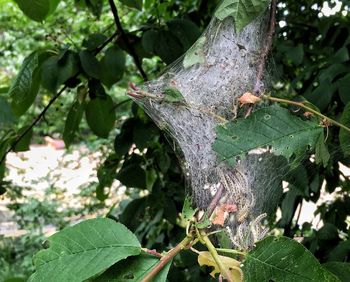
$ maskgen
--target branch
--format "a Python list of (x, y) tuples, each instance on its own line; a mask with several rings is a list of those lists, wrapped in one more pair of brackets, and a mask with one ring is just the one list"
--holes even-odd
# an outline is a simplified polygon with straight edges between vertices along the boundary
[[(21, 133), (11, 145), (10, 147), (5, 153), (2, 157), (0, 161), (0, 165), (5, 161), (7, 154), (11, 152), (27, 133), (43, 118), (48, 110), (51, 106), (60, 96), (68, 87), (66, 85), (64, 86), (63, 86), (49, 102), (45, 107), (41, 113), (36, 117), (29, 127), (27, 127), (25, 131)], [(117, 36), (119, 34), (116, 32), (110, 36), (102, 45), (97, 48), (96, 49), (94, 53), (95, 55), (97, 54)], [(80, 73), (79, 71), (74, 77), (77, 77)]]
[(172, 249), (166, 254), (162, 256), (158, 264), (140, 281), (143, 282), (150, 282), (157, 275), (159, 271), (165, 267), (170, 261), (173, 257), (175, 257), (178, 253), (184, 249), (190, 244), (193, 239), (193, 236), (187, 236), (175, 247)]
[[(267, 36), (263, 46), (263, 49), (260, 55), (259, 65), (258, 66), (256, 79), (255, 83), (253, 87), (253, 94), (257, 95), (258, 96), (262, 93), (262, 89), (261, 88), (262, 84), (263, 74), (265, 70), (266, 60), (271, 48), (272, 44), (273, 36), (275, 31), (276, 13), (276, 0), (272, 0), (271, 5), (269, 24), (269, 27), (267, 32)], [(245, 117), (248, 117), (251, 113), (253, 109), (254, 106), (249, 106), (245, 114)]]
[(138, 57), (134, 48), (129, 42), (127, 35), (122, 26), (118, 15), (118, 11), (116, 6), (114, 2), (114, 0), (109, 0), (109, 4), (114, 18), (118, 33), (119, 32), (124, 43), (128, 49), (131, 56), (132, 56), (136, 66), (138, 69), (143, 79), (147, 82), (148, 78), (142, 67), (142, 65)]
[(271, 48), (272, 44), (273, 37), (275, 30), (276, 4), (276, 0), (272, 0), (271, 7), (269, 24), (269, 28), (267, 34), (266, 40), (264, 44), (262, 52), (260, 56), (260, 61), (258, 66), (258, 70), (255, 84), (253, 88), (253, 94), (260, 95), (261, 93), (261, 84), (266, 63), (266, 60)]

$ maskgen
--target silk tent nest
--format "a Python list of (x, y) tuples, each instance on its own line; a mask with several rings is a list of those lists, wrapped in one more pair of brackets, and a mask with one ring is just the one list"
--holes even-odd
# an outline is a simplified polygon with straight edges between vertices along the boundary
[[(221, 21), (214, 17), (204, 33), (186, 53), (169, 67), (159, 78), (139, 86), (132, 86), (129, 94), (148, 114), (158, 126), (168, 134), (176, 145), (187, 180), (187, 188), (196, 207), (208, 211), (216, 195), (221, 197), (215, 204), (216, 208), (228, 207), (223, 224), (233, 244), (242, 249), (251, 247), (254, 242), (263, 238), (268, 230), (262, 226), (262, 221), (266, 215), (273, 214), (282, 193), (281, 180), (282, 162), (281, 158), (274, 156), (266, 149), (253, 150), (233, 167), (219, 159), (212, 147), (216, 137), (216, 127), (225, 123), (224, 120), (236, 119), (238, 106), (237, 98), (247, 91), (251, 91), (257, 77), (259, 61), (267, 33), (267, 11), (237, 33), (231, 17)], [(262, 92), (267, 90), (269, 83), (269, 74), (265, 71), (263, 80), (258, 83), (258, 91)], [(220, 186), (224, 188), (222, 193), (217, 195)], [(245, 136), (235, 136), (240, 139)]]

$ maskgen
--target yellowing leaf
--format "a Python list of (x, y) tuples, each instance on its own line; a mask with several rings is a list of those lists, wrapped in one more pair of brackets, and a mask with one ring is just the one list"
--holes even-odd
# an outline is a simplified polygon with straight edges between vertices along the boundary
[[(229, 271), (231, 275), (232, 280), (236, 282), (242, 282), (243, 280), (243, 273), (240, 268), (240, 262), (232, 258), (224, 256), (218, 255), (218, 256), (222, 263)], [(220, 269), (211, 255), (208, 251), (202, 251), (204, 252), (199, 252), (198, 261), (199, 265), (201, 266), (205, 265), (207, 266), (214, 267), (213, 271), (210, 274), (214, 279), (216, 274), (220, 273)]]

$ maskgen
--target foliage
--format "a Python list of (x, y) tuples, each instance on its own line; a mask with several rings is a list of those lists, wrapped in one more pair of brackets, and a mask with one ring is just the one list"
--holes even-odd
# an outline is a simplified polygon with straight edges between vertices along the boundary
[[(208, 269), (198, 268), (195, 256), (182, 251), (176, 258), (170, 255), (184, 236), (183, 248), (198, 238), (198, 248), (207, 248), (211, 255), (209, 264), (225, 276), (225, 265), (220, 265), (221, 259), (210, 246), (207, 231), (210, 219), (201, 222), (196, 219), (198, 211), (190, 208), (187, 200), (182, 220), (179, 216), (185, 194), (183, 176), (177, 159), (165, 136), (138, 107), (121, 97), (128, 81), (140, 82), (143, 77), (139, 61), (150, 79), (190, 48), (184, 60), (184, 66), (189, 67), (201, 62), (201, 49), (206, 39), (202, 38), (191, 48), (213, 13), (220, 21), (232, 16), (238, 33), (248, 23), (266, 10), (269, 1), (223, 0), (214, 13), (217, 1), (121, 1), (117, 5), (123, 30), (113, 33), (115, 19), (111, 17), (109, 2), (105, 1), (58, 1), (15, 1), (26, 16), (45, 24), (35, 23), (21, 16), (14, 4), (1, 0), (5, 12), (0, 17), (1, 26), (8, 20), (6, 13), (12, 14), (15, 25), (4, 34), (10, 38), (0, 53), (9, 52), (5, 61), (11, 75), (0, 75), (0, 158), (5, 158), (7, 149), (21, 150), (29, 146), (28, 124), (42, 112), (49, 125), (35, 123), (34, 137), (55, 133), (61, 133), (67, 147), (79, 140), (99, 140), (90, 133), (106, 139), (105, 145), (114, 137), (114, 148), (110, 147), (98, 169), (99, 184), (96, 188), (96, 197), (102, 201), (109, 197), (111, 186), (115, 178), (128, 187), (129, 199), (111, 208), (107, 216), (121, 223), (102, 218), (84, 222), (59, 232), (48, 239), (51, 245), (36, 255), (36, 271), (31, 280), (40, 279), (41, 275), (53, 275), (49, 268), (56, 269), (55, 279), (64, 280), (71, 275), (78, 281), (90, 278), (103, 281), (107, 279), (139, 279), (146, 276), (160, 260), (153, 254), (146, 254), (148, 249), (171, 249), (168, 263), (156, 277), (156, 281), (209, 281)], [(289, 159), (293, 154), (297, 161), (292, 166), (293, 170), (286, 178), (288, 186), (280, 206), (283, 215), (276, 225), (287, 237), (304, 236), (303, 244), (309, 251), (296, 242), (285, 237), (268, 237), (259, 243), (251, 252), (233, 253), (234, 259), (244, 260), (242, 268), (246, 281), (266, 279), (284, 280), (287, 274), (293, 279), (338, 281), (333, 274), (343, 281), (348, 272), (347, 262), (350, 251), (347, 217), (350, 213), (349, 180), (340, 169), (340, 163), (349, 167), (349, 132), (329, 124), (318, 116), (310, 115), (299, 107), (290, 105), (285, 108), (274, 106), (259, 108), (247, 119), (240, 118), (217, 129), (218, 139), (214, 148), (220, 155), (232, 160), (251, 149), (270, 146)], [(349, 9), (349, 2), (342, 1), (341, 11), (330, 17), (320, 16), (322, 6), (333, 2), (329, 1), (294, 1), (284, 0), (278, 4), (277, 19), (281, 24), (275, 40), (273, 53), (279, 78), (275, 78), (272, 96), (292, 101), (308, 101), (322, 114), (349, 127), (349, 48), (350, 38), (349, 17), (341, 14)], [(295, 213), (303, 204), (303, 200), (317, 202), (317, 213), (325, 224), (316, 231), (310, 224), (300, 225)], [(26, 224), (30, 222), (40, 225), (42, 221), (36, 220), (34, 210), (46, 213), (46, 219), (54, 221), (56, 208), (43, 206), (34, 200), (29, 214), (34, 218), (26, 219), (28, 208), (19, 204), (13, 208)], [(128, 237), (134, 243), (132, 247), (109, 253), (103, 246), (115, 244)], [(175, 89), (168, 89), (164, 95), (170, 102), (182, 102), (182, 94)], [(73, 257), (89, 271), (77, 273), (76, 264), (65, 261), (65, 251), (74, 253)], [(74, 240), (80, 244), (79, 251), (93, 246), (96, 256), (86, 256), (75, 249)], [(63, 260), (55, 260), (49, 265), (42, 264), (41, 256), (46, 260), (57, 251)], [(333, 201), (322, 202), (320, 192), (333, 194)], [(11, 190), (11, 184), (0, 181), (1, 191)], [(271, 123), (254, 123), (269, 114)], [(52, 110), (57, 98), (62, 102), (57, 111)], [(114, 239), (107, 230), (118, 231)], [(22, 66), (18, 67), (17, 57), (23, 58)], [(0, 166), (0, 177), (4, 176), (4, 166)], [(26, 140), (25, 144), (18, 143), (21, 136)], [(58, 271), (69, 266), (70, 272)], [(238, 135), (245, 135), (244, 139), (234, 139)], [(183, 230), (187, 223), (188, 234)], [(82, 233), (89, 239), (77, 236)], [(73, 241), (65, 239), (67, 234)], [(315, 158), (309, 156), (315, 152)]]

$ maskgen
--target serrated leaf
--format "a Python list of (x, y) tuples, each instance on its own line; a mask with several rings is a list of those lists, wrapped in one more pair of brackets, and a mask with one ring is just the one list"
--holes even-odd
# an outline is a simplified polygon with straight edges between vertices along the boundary
[(321, 134), (317, 141), (315, 149), (315, 160), (317, 164), (323, 164), (324, 167), (326, 167), (330, 158), (330, 155), (326, 145), (325, 142), (324, 134)]
[(223, 20), (228, 17), (233, 17), (235, 23), (236, 31), (239, 32), (247, 25), (266, 10), (271, 0), (223, 0), (216, 10), (215, 15), (219, 20)]
[(162, 91), (164, 95), (163, 101), (170, 103), (176, 103), (183, 102), (184, 100), (184, 98), (182, 94), (179, 90), (174, 87), (168, 87), (164, 89)]
[(328, 262), (321, 265), (326, 268), (326, 269), (334, 274), (339, 280), (343, 282), (347, 282), (349, 281), (350, 273), (350, 263), (340, 262)]
[(255, 248), (251, 252), (246, 255), (246, 259), (243, 263), (242, 269), (244, 274), (244, 281), (249, 282), (255, 282), (258, 276), (260, 281), (313, 281), (317, 282), (322, 281), (326, 282), (339, 281), (336, 277), (325, 269), (310, 252), (301, 244), (287, 237), (276, 237), (270, 236), (257, 243)]
[[(231, 274), (231, 280), (237, 282), (241, 282), (243, 281), (242, 272), (240, 269), (240, 262), (230, 257), (223, 256), (218, 254), (218, 258), (224, 266), (228, 269), (230, 274)], [(199, 265), (201, 266), (205, 265), (210, 267), (214, 267), (210, 274), (214, 279), (215, 275), (220, 273), (220, 270), (217, 264), (210, 253), (211, 252), (205, 251), (201, 251), (203, 252), (199, 252), (198, 261)]]
[(39, 61), (37, 52), (32, 52), (23, 62), (21, 68), (16, 78), (9, 91), (12, 100), (11, 103), (11, 107), (13, 112), (16, 116), (20, 116), (24, 114), (33, 103), (37, 95), (39, 89), (40, 83), (38, 72)]
[[(342, 150), (345, 155), (350, 155), (350, 132), (344, 129), (345, 128), (340, 128), (339, 137), (340, 145)], [(345, 107), (341, 116), (340, 123), (348, 127), (350, 127), (350, 101)]]
[(191, 205), (192, 205), (192, 202), (190, 197), (188, 196), (186, 196), (183, 207), (182, 211), (182, 215), (185, 221), (191, 221), (197, 210), (198, 209), (193, 209)]
[(61, 0), (30, 0), (32, 1), (24, 0), (15, 0), (15, 1), (24, 14), (33, 20), (40, 22), (42, 21), (48, 16), (55, 11), (60, 1)]
[[(99, 277), (93, 280), (95, 282), (123, 282), (121, 281), (130, 282), (136, 282), (140, 281), (156, 266), (159, 261), (159, 258), (146, 254), (142, 254), (136, 257), (132, 257), (120, 262), (113, 266)], [(170, 262), (164, 266), (160, 272), (152, 279), (152, 282), (163, 282), (167, 281), (166, 278), (170, 268), (172, 262)]]
[(44, 281), (59, 282), (63, 281), (78, 282), (83, 281), (96, 275), (107, 269), (112, 265), (119, 261), (124, 259), (129, 256), (134, 256), (140, 254), (142, 248), (135, 235), (128, 230), (125, 226), (110, 219), (104, 218), (98, 218), (84, 221), (71, 227), (66, 228), (48, 238), (49, 245), (48, 249), (39, 251), (33, 258), (36, 271), (31, 277), (29, 281), (33, 282), (40, 281)]
[(142, 8), (143, 0), (120, 0), (120, 2), (129, 7), (139, 9), (137, 10), (142, 10)]
[(80, 123), (81, 122), (85, 107), (85, 102), (81, 103), (80, 101), (75, 101), (69, 111), (66, 119), (65, 124), (63, 135), (63, 139), (66, 147), (69, 148), (69, 147), (73, 141), (77, 131), (78, 131)]
[(99, 79), (101, 69), (99, 61), (96, 58), (92, 53), (86, 50), (84, 50), (79, 53), (79, 54), (81, 65), (85, 73), (91, 77), (98, 79)]
[(287, 109), (275, 105), (268, 107), (262, 108), (253, 113), (247, 118), (239, 118), (222, 126), (216, 128), (217, 137), (213, 145), (213, 149), (217, 152), (221, 160), (227, 161), (231, 165), (235, 165), (237, 157), (243, 158), (252, 150), (270, 146), (272, 151), (276, 155), (281, 155), (285, 157), (289, 160), (293, 155), (297, 161), (305, 155), (305, 151), (314, 148), (319, 137), (323, 132), (323, 128), (318, 124), (311, 121), (303, 121), (300, 118), (289, 113)]
[(188, 68), (196, 64), (203, 64), (205, 61), (206, 60), (204, 52), (204, 45), (206, 41), (206, 37), (205, 36), (201, 36), (196, 42), (186, 53), (184, 58), (183, 63), (184, 68)]
[(115, 112), (113, 106), (113, 102), (110, 96), (106, 95), (105, 97), (98, 97), (88, 102), (88, 103), (85, 109), (85, 113), (87, 122), (91, 130), (98, 136), (103, 138), (107, 138), (110, 132), (114, 126), (115, 118), (116, 120)]
[(119, 81), (123, 76), (125, 68), (125, 61), (126, 63), (125, 53), (119, 48), (115, 46), (113, 46), (106, 50), (105, 55), (102, 59), (101, 62), (101, 72), (100, 74), (101, 82), (109, 88), (115, 83)]
[(79, 69), (79, 62), (76, 54), (68, 50), (64, 50), (60, 55), (50, 57), (42, 63), (42, 71), (41, 75), (42, 83), (43, 87), (52, 92), (52, 93), (56, 93), (59, 86), (64, 83), (69, 79), (73, 77), (78, 73)]

